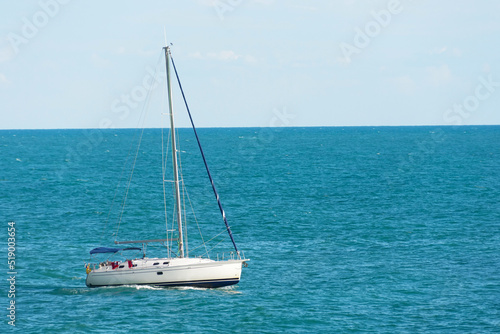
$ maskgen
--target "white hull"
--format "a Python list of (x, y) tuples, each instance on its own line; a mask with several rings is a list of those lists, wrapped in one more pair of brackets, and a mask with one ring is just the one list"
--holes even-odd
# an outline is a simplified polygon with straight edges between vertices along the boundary
[(131, 260), (133, 265), (130, 269), (127, 261), (119, 263), (119, 267), (112, 269), (112, 265), (103, 265), (94, 269), (87, 274), (86, 285), (90, 287), (125, 285), (181, 286), (195, 286), (211, 288), (236, 284), (239, 282), (243, 263), (248, 260), (238, 260), (216, 261), (207, 259), (195, 258), (152, 258)]

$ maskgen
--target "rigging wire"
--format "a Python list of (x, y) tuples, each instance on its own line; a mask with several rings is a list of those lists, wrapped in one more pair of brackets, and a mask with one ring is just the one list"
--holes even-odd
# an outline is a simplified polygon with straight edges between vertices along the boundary
[[(207, 247), (202, 234), (201, 229), (196, 216), (193, 205), (190, 199), (189, 194), (183, 182), (183, 187), (189, 203), (191, 210), (192, 213), (197, 226), (198, 230), (199, 231), (202, 243), (201, 245), (194, 248), (193, 251), (203, 246), (205, 247), (205, 251), (208, 258), (210, 257), (208, 252)], [(221, 232), (224, 233), (224, 232), (225, 231)], [(214, 238), (210, 239), (211, 240)]]
[(173, 58), (170, 53), (170, 57), (182, 96), (189, 116), (194, 133), (197, 140), (201, 155), (203, 159), (206, 168), (207, 174), (211, 183), (214, 194), (217, 200), (217, 202), (227, 230), (236, 252), (239, 256), (239, 252), (235, 242), (229, 225), (218, 194), (212, 177), (208, 167), (204, 153), (202, 149), (200, 141), (190, 112), (184, 92), (176, 68)]
[(130, 157), (132, 151), (133, 143), (135, 142), (136, 132), (130, 144), (126, 159), (121, 171), (117, 186), (116, 186), (114, 194), (111, 205), (109, 209), (108, 213), (103, 230), (100, 237), (99, 244), (101, 244), (107, 228), (112, 210), (114, 206), (118, 193), (125, 169), (128, 164), (128, 161)]
[(175, 128), (177, 141), (176, 142), (178, 169), (179, 182), (181, 186), (181, 191), (182, 195), (181, 202), (182, 200), (181, 207), (181, 221), (183, 221), (182, 228), (183, 226), (183, 235), (184, 241), (183, 239), (184, 245), (185, 255), (187, 258), (189, 253), (188, 248), (187, 223), (185, 205), (185, 200), (184, 198), (185, 194), (182, 190), (184, 186), (183, 172), (181, 154), (181, 142), (179, 134), (179, 129)]
[[(164, 203), (164, 215), (165, 219), (166, 237), (167, 239), (170, 238), (169, 233), (168, 221), (167, 208), (167, 200), (165, 183), (166, 181), (166, 167), (168, 159), (169, 154), (168, 153), (170, 141), (170, 136), (167, 136), (167, 144), (164, 148), (164, 117), (161, 117), (162, 129), (161, 128), (162, 140), (162, 179)], [(166, 105), (165, 101), (166, 99), (165, 92), (166, 91), (162, 90), (163, 94), (162, 95), (162, 109)], [(173, 239), (173, 232), (172, 237)], [(164, 113), (161, 114), (164, 115)]]
[[(199, 248), (204, 247), (206, 253), (209, 258), (209, 252), (226, 239), (224, 238), (209, 250), (206, 245), (226, 231), (227, 232), (239, 257), (239, 252), (237, 248), (224, 212), (204, 155), (201, 145), (186, 99), (172, 56), (170, 55), (178, 83), (194, 132), (208, 176), (226, 227), (227, 228), (207, 241), (204, 240), (199, 223), (195, 214), (193, 206), (185, 185), (182, 175), (181, 151), (179, 145), (179, 154), (178, 156), (181, 175), (183, 209), (184, 213), (184, 223), (186, 254), (188, 255), (186, 200), (186, 197), (201, 237), (201, 244), (190, 251), (193, 251)], [(114, 234), (116, 242), (122, 220), (132, 180), (144, 133), (144, 126), (149, 104), (150, 106), (152, 92), (155, 87), (151, 85), (147, 92), (146, 98), (141, 111), (138, 123), (140, 131), (137, 148), (134, 155), (131, 169), (121, 207), (121, 211), (117, 220), (116, 232)], [(167, 248), (168, 254), (174, 253), (172, 248), (174, 239), (174, 225), (176, 208), (174, 208), (173, 216), (171, 222), (172, 227), (169, 229), (167, 209), (167, 200), (165, 183), (170, 180), (166, 180), (168, 156), (170, 140), (170, 136), (167, 135), (167, 144), (165, 149), (164, 144), (164, 119), (162, 116), (162, 128), (161, 132), (162, 148), (162, 171), (165, 221), (167, 240), (167, 244), (162, 243), (163, 247)], [(112, 209), (117, 198), (118, 191), (125, 172), (125, 167), (129, 164), (129, 160), (132, 156), (133, 146), (139, 131), (136, 131), (130, 145), (125, 163), (122, 169), (109, 212), (106, 219), (106, 224), (100, 239), (102, 239), (110, 219)], [(161, 53), (155, 69), (154, 79), (158, 83), (159, 64), (163, 55)], [(162, 90), (163, 103), (165, 103), (165, 92)], [(178, 139), (180, 130), (176, 129)], [(172, 183), (172, 191), (174, 191), (174, 186)]]
[(214, 249), (226, 239), (224, 238), (222, 239), (209, 250), (210, 251), (212, 251)]
[[(125, 210), (125, 206), (128, 196), (132, 179), (135, 169), (135, 167), (140, 149), (144, 132), (144, 124), (146, 119), (148, 107), (150, 102), (151, 93), (153, 89), (153, 85), (151, 85), (147, 92), (146, 98), (141, 111), (138, 123), (140, 124), (141, 131), (140, 132), (139, 140), (132, 165), (132, 168), (128, 182), (126, 190), (122, 203), (122, 209), (119, 216), (116, 229), (115, 236), (115, 242), (118, 235), (119, 230), (122, 220), (123, 214)], [(155, 78), (157, 77), (158, 69), (158, 64), (155, 69)]]
[[(112, 201), (108, 211), (108, 215), (106, 216), (106, 220), (101, 235), (99, 239), (99, 244), (101, 243), (107, 228), (116, 199), (118, 194), (125, 170), (128, 164), (132, 151), (133, 144), (136, 142), (137, 132), (138, 131), (134, 132), (134, 136), (130, 142), (129, 148), (127, 153), (127, 157), (125, 158), (125, 162), (120, 173), (120, 177), (118, 179), (118, 183), (116, 186)], [(154, 78), (156, 83), (158, 72), (158, 67), (162, 57), (161, 53), (156, 63), (155, 77)], [(146, 112), (144, 106), (140, 113), (138, 123), (140, 123), (144, 113)], [(153, 88), (152, 85), (148, 91), (148, 96), (145, 98), (148, 99), (150, 92)], [(141, 139), (143, 130), (144, 132), (144, 127), (141, 132)], [(116, 239), (116, 233), (115, 235), (115, 241)], [(145, 105), (148, 103), (146, 101)], [(144, 119), (143, 122), (144, 125)], [(128, 186), (127, 189), (128, 192)]]
[[(112, 210), (115, 204), (122, 180), (132, 151), (133, 145), (135, 142), (137, 135), (137, 131), (136, 131), (130, 143), (128, 151), (127, 156), (124, 163), (118, 179), (118, 183), (115, 189), (114, 195), (105, 221), (105, 225), (102, 232), (99, 240), (99, 244), (101, 244), (109, 223), (110, 218)], [(158, 72), (158, 67), (160, 63), (162, 58), (162, 54), (160, 54), (158, 59), (156, 63), (155, 80)], [(143, 113), (144, 113), (144, 107), (139, 118), (139, 123)], [(153, 89), (150, 87), (150, 91)], [(116, 239), (116, 233), (115, 235), (115, 241)], [(149, 90), (148, 93), (149, 95)], [(142, 137), (142, 132), (141, 135)]]
[(209, 251), (213, 249), (219, 244), (227, 238), (227, 236), (225, 237), (209, 250), (208, 250), (206, 245), (216, 238), (220, 236), (221, 234), (225, 233), (226, 230), (222, 230), (222, 231), (207, 241), (202, 243), (202, 244), (198, 246), (191, 250), (195, 250), (203, 246), (205, 247), (205, 250), (208, 257)]

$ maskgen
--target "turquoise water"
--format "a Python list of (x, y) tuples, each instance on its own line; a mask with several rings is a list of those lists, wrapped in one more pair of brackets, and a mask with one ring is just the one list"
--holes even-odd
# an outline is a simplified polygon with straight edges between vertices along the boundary
[[(114, 226), (119, 212), (112, 203), (119, 180), (118, 193), (122, 193), (137, 139), (137, 130), (66, 130), (0, 131), (0, 205), (1, 229), (0, 249), (2, 254), (0, 298), (2, 332), (14, 329), (8, 323), (7, 229), (9, 220), (16, 222), (16, 330), (26, 333), (213, 333), (220, 332), (261, 333), (397, 333), (485, 333), (500, 332), (500, 126), (473, 127), (271, 128), (200, 129), (200, 136), (238, 247), (251, 259), (238, 286), (220, 289), (121, 287), (87, 289), (84, 264), (91, 247), (112, 246)], [(136, 169), (119, 234), (124, 238), (153, 237), (164, 228), (161, 183), (160, 130), (145, 130)], [(224, 228), (199, 156), (192, 153), (195, 143), (189, 130), (180, 129), (183, 171), (197, 218), (210, 235)], [(230, 239), (225, 238), (225, 251), (231, 251)], [(194, 235), (189, 246), (193, 248), (197, 240)]]

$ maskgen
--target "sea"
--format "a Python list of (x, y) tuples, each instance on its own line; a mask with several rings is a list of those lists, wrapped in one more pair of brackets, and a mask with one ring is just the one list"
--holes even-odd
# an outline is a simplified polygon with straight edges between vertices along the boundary
[[(85, 264), (91, 261), (89, 251), (97, 246), (114, 247), (114, 240), (161, 238), (172, 221), (168, 134), (158, 129), (0, 130), (0, 333), (210, 333), (500, 333), (500, 126), (420, 126), (416, 127), (345, 127), (203, 128), (198, 130), (208, 164), (239, 251), (249, 260), (238, 285), (218, 289), (133, 286), (86, 288)], [(191, 129), (180, 129), (178, 133), (184, 187), (190, 196), (184, 199), (195, 211), (185, 217), (197, 221), (188, 225), (190, 255), (199, 256), (200, 229), (206, 242), (214, 236), (222, 241), (208, 251), (212, 259), (235, 251), (227, 234)], [(162, 247), (151, 249), (151, 255), (162, 253)]]

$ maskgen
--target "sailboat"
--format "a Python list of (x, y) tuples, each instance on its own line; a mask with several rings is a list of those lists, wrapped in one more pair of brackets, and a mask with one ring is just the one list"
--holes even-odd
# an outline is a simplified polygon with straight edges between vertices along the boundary
[[(163, 50), (165, 54), (168, 103), (169, 107), (173, 177), (173, 182), (175, 202), (174, 216), (177, 223), (177, 242), (178, 248), (176, 252), (168, 251), (167, 257), (161, 258), (157, 257), (151, 258), (146, 257), (145, 249), (148, 244), (159, 243), (164, 245), (173, 239), (155, 239), (124, 241), (115, 241), (115, 247), (97, 247), (90, 251), (91, 257), (100, 254), (110, 255), (121, 254), (131, 251), (142, 251), (141, 257), (119, 261), (86, 262), (86, 286), (93, 287), (128, 285), (148, 285), (164, 287), (179, 286), (194, 286), (206, 288), (215, 288), (237, 284), (240, 280), (242, 267), (247, 265), (247, 261), (237, 247), (229, 226), (211, 175), (191, 116), (171, 53), (170, 46), (165, 46)], [(172, 64), (184, 100), (206, 169), (208, 177), (214, 193), (227, 231), (235, 249), (227, 258), (217, 258), (217, 260), (205, 257), (189, 257), (185, 249), (183, 231), (184, 233), (178, 161), (179, 152), (177, 147), (172, 98), (171, 71)], [(141, 245), (123, 248), (124, 245)]]

